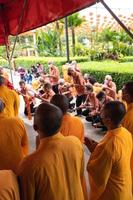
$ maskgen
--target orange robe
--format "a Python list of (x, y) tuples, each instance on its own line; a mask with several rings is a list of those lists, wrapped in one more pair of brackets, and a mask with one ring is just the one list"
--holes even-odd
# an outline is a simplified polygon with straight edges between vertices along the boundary
[(10, 118), (6, 116), (4, 115), (6, 114), (0, 114), (0, 170), (5, 169), (12, 169), (15, 173), (20, 162), (28, 153), (28, 140), (25, 127), (24, 128), (24, 124), (21, 119), (15, 118)]
[(15, 91), (11, 90), (5, 86), (0, 86), (0, 97), (3, 101), (5, 103), (5, 107), (4, 112), (8, 117), (17, 117), (18, 115), (19, 109), (19, 105), (20, 101), (19, 100), (19, 96)]
[(77, 137), (83, 144), (84, 140), (84, 126), (81, 120), (80, 119), (80, 118), (73, 116), (67, 113), (67, 115), (66, 113), (63, 117), (62, 124), (60, 130), (60, 131), (64, 136), (68, 136), (72, 135)]
[(19, 191), (19, 189), (16, 175), (10, 170), (0, 170), (0, 200), (20, 200)]
[[(129, 132), (130, 130), (130, 132), (132, 135), (132, 140), (133, 138), (133, 103), (129, 103), (131, 104), (127, 105), (127, 111), (125, 116), (122, 122), (122, 124)], [(132, 184), (133, 182), (133, 152), (132, 155), (131, 160), (131, 164), (132, 178)], [(132, 193), (133, 191), (133, 183), (132, 185)]]
[(131, 134), (125, 128), (121, 127), (116, 129), (108, 131), (104, 138), (103, 139), (96, 147), (92, 154), (88, 163), (87, 169), (89, 174), (90, 190), (89, 196), (89, 200), (131, 200), (133, 199), (132, 192), (132, 183), (130, 165), (130, 161), (133, 147)]
[(61, 133), (57, 133), (56, 135), (42, 139), (38, 148), (35, 152), (24, 159), (20, 165), (18, 172), (20, 183), (21, 199), (24, 200), (80, 200), (84, 200), (82, 185), (82, 182), (84, 178), (84, 173), (83, 152), (82, 145), (77, 138), (72, 136), (64, 137)]

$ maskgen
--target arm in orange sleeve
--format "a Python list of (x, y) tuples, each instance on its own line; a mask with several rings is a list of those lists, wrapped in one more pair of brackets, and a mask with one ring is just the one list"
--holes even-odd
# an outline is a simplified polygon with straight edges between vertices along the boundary
[(23, 132), (21, 143), (22, 151), (24, 157), (28, 155), (29, 151), (29, 146), (27, 133), (23, 122), (21, 119), (20, 121)]

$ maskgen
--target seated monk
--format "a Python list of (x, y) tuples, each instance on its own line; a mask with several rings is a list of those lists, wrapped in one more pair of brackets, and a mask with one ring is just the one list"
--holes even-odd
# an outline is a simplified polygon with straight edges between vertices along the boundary
[(49, 102), (50, 102), (51, 98), (55, 95), (54, 91), (52, 89), (52, 85), (49, 83), (45, 83), (43, 89), (44, 92), (42, 96), (41, 97), (42, 101)]
[(1, 75), (0, 77), (0, 97), (4, 102), (6, 105), (6, 109), (5, 107), (4, 112), (7, 116), (12, 117), (16, 117), (18, 116), (19, 108), (19, 102), (20, 104), (19, 96), (14, 90), (10, 90), (5, 84), (5, 80)]
[(19, 189), (16, 175), (10, 170), (0, 170), (0, 200), (20, 200), (19, 191)]
[(117, 96), (116, 93), (116, 84), (112, 81), (112, 77), (110, 75), (106, 75), (105, 78), (105, 79), (104, 83), (103, 88), (107, 94), (109, 96), (115, 100)]
[(94, 91), (93, 93), (93, 86), (91, 85), (86, 85), (86, 92), (87, 96), (85, 101), (83, 105), (80, 107), (86, 108), (83, 112), (82, 110), (82, 115), (86, 116), (91, 115), (95, 113), (96, 113), (99, 108), (99, 103), (97, 97), (96, 99), (96, 95)]
[(75, 105), (75, 103), (71, 103), (71, 102), (73, 99), (73, 88), (69, 83), (65, 83), (64, 80), (65, 79), (60, 79), (59, 82), (58, 88), (59, 94), (65, 95), (68, 99), (69, 101), (69, 109), (73, 109)]
[(15, 173), (20, 162), (28, 153), (28, 140), (26, 130), (23, 122), (21, 119), (14, 117), (7, 117), (3, 112), (5, 108), (5, 105), (1, 99), (0, 102), (0, 170), (6, 169), (9, 170), (9, 169), (14, 171)]
[(37, 150), (33, 153), (25, 158), (20, 165), (18, 171), (19, 180), (20, 184), (20, 192), (21, 200), (83, 200), (88, 198), (84, 198), (84, 194), (82, 184), (84, 187), (84, 165), (83, 151), (81, 143), (76, 137), (72, 136), (65, 137), (59, 132), (62, 120), (62, 114), (61, 110), (57, 107), (49, 103), (42, 103), (37, 109), (35, 113), (34, 120), (34, 128), (37, 132), (39, 136), (40, 140), (40, 144)]
[(98, 143), (90, 139), (86, 138), (85, 140), (87, 146), (92, 153), (88, 162), (87, 169), (89, 176), (90, 189), (89, 194), (89, 200), (132, 200), (132, 184), (130, 164), (133, 146), (131, 133), (127, 131), (124, 127), (121, 126), (121, 122), (126, 112), (125, 106), (122, 102), (116, 101), (111, 101), (105, 105), (101, 113), (101, 117), (104, 123), (108, 130), (102, 141)]
[(25, 104), (24, 113), (26, 116), (30, 113), (33, 114), (35, 111), (35, 106), (34, 108), (35, 104), (35, 95), (34, 91), (27, 87), (25, 81), (21, 80), (19, 83), (20, 87), (20, 94), (23, 96)]
[(81, 142), (82, 144), (84, 141), (84, 126), (81, 120), (80, 119), (80, 118), (73, 116), (68, 113), (67, 112), (69, 108), (69, 102), (66, 96), (62, 95), (61, 95), (57, 94), (59, 95), (54, 95), (51, 100), (51, 103), (55, 105), (61, 109), (63, 113), (63, 118), (60, 130), (61, 133), (65, 136), (73, 135), (77, 137)]

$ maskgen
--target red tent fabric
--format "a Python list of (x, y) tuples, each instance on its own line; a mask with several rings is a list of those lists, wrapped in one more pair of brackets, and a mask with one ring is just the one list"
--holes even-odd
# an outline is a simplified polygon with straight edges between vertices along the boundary
[[(72, 13), (76, 11), (80, 10), (93, 4), (96, 3), (96, 0), (0, 0), (0, 45), (2, 45), (6, 43), (9, 35), (16, 35), (36, 28), (47, 24), (55, 20), (59, 19)], [(22, 16), (21, 25), (20, 22), (20, 17)], [(20, 23), (20, 27), (19, 31), (18, 32), (18, 28)]]

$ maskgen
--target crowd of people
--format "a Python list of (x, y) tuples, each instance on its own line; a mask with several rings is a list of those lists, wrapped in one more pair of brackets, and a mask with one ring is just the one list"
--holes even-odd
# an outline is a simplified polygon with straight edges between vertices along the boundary
[[(0, 67), (0, 159), (0, 200), (95, 200), (133, 200), (133, 119), (133, 82), (124, 83), (121, 90), (117, 92), (117, 87), (110, 75), (106, 75), (103, 83), (98, 83), (96, 79), (92, 75), (88, 74), (83, 75), (76, 61), (73, 61), (71, 64), (67, 63), (62, 67), (62, 74), (51, 60), (48, 64), (48, 72), (46, 72), (41, 64), (34, 66), (28, 71), (22, 68), (17, 69), (20, 76), (19, 88), (15, 89), (10, 82), (7, 74), (4, 69)], [(19, 114), (20, 102), (19, 95), (22, 95), (25, 103), (24, 115), (33, 116), (33, 129), (37, 132), (36, 143), (36, 150), (30, 154), (28, 136), (23, 120), (21, 120)], [(96, 128), (101, 128), (101, 131), (105, 131), (106, 133), (102, 140), (98, 143), (90, 138), (85, 137), (84, 125), (81, 119), (82, 116)], [(91, 154), (86, 169), (84, 167), (84, 156), (83, 145), (86, 145)], [(87, 188), (86, 180), (84, 174), (87, 169), (90, 188)], [(36, 101), (39, 100), (39, 105)]]

